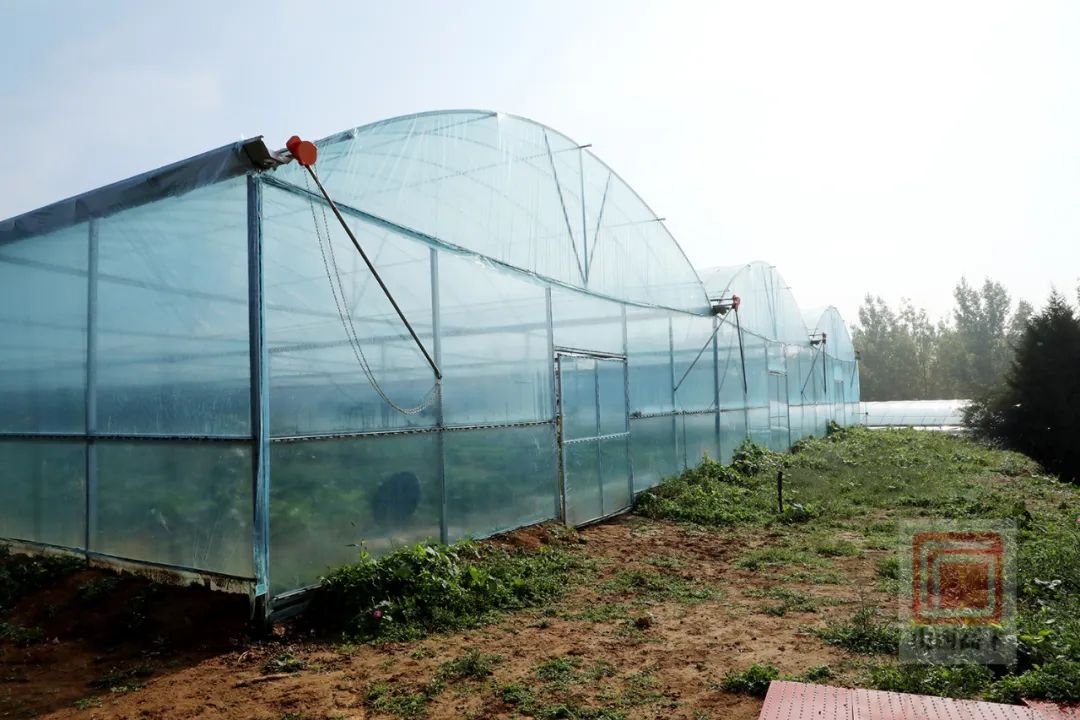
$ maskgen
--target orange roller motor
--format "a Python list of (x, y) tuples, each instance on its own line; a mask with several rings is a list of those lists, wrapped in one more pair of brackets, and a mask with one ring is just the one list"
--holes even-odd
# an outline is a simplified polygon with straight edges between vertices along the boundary
[(296, 161), (301, 165), (305, 167), (311, 167), (317, 161), (317, 147), (313, 142), (302, 140), (299, 136), (293, 135), (286, 143), (286, 147)]

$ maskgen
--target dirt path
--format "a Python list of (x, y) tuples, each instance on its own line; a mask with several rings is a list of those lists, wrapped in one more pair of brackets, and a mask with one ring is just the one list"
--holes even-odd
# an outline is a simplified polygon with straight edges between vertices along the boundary
[[(717, 689), (726, 672), (768, 662), (791, 676), (828, 664), (836, 684), (858, 672), (859, 663), (806, 630), (833, 617), (847, 617), (863, 603), (888, 608), (889, 597), (876, 588), (875, 563), (886, 551), (863, 549), (853, 556), (812, 555), (811, 561), (785, 565), (768, 551), (801, 542), (797, 532), (697, 531), (669, 523), (628, 516), (582, 530), (573, 551), (593, 560), (589, 578), (553, 608), (511, 614), (488, 626), (411, 643), (352, 647), (323, 646), (286, 633), (276, 640), (254, 643), (244, 639), (238, 625), (196, 612), (153, 653), (154, 638), (143, 634), (136, 644), (119, 638), (113, 648), (97, 641), (64, 639), (22, 650), (6, 643), (0, 662), (0, 718), (213, 718), (282, 720), (389, 717), (472, 718), (536, 717), (597, 718), (715, 718), (749, 720), (758, 716), (761, 701)], [(471, 649), (491, 657), (490, 669), (436, 683), (442, 664), (462, 658)], [(522, 530), (497, 542), (530, 546), (551, 538), (543, 527)], [(175, 642), (185, 632), (188, 643)]]

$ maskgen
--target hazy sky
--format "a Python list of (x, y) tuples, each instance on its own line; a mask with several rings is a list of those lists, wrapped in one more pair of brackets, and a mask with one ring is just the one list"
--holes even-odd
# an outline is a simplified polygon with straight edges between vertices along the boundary
[(620, 2), (499, 0), (494, 2), (159, 2), (0, 0), (0, 132), (8, 169), (0, 183), (0, 218), (251, 135), (264, 134), (273, 147), (293, 133), (315, 138), (379, 119), (426, 109), (483, 108), (525, 115), (589, 144), (662, 215), (696, 267), (763, 259), (777, 265), (803, 306), (836, 304), (850, 322), (867, 291), (894, 301), (905, 295), (937, 315), (947, 310), (958, 277), (998, 279), (1017, 295), (1041, 305), (1053, 283), (1074, 298), (1080, 264), (1080, 2), (877, 2)]

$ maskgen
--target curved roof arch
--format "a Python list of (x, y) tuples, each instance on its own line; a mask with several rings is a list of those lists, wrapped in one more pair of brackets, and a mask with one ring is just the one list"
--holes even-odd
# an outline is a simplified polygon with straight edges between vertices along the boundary
[(829, 356), (842, 360), (849, 361), (855, 361), (855, 350), (849, 329), (839, 312), (834, 306), (828, 306), (823, 309), (819, 308), (807, 310), (804, 314), (808, 327), (812, 328), (813, 333), (826, 333), (826, 351)]
[[(408, 115), (365, 125), (318, 141), (320, 178), (335, 201), (451, 246), (463, 249), (550, 281), (621, 300), (707, 314), (708, 299), (700, 279), (666, 226), (628, 184), (586, 148), (560, 133), (531, 120), (491, 111), (451, 110)], [(293, 163), (275, 171), (283, 179), (302, 186), (302, 169)]]
[(788, 344), (808, 344), (808, 332), (798, 305), (789, 287), (775, 267), (763, 261), (753, 261), (742, 265), (718, 267), (703, 270), (699, 273), (706, 290), (711, 298), (729, 297), (733, 294), (740, 296), (739, 320), (743, 328), (772, 340), (778, 340)]

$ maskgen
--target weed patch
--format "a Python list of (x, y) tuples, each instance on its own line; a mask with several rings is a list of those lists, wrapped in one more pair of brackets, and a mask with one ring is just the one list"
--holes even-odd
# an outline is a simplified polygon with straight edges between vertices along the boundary
[(822, 605), (830, 605), (843, 604), (844, 601), (827, 598), (817, 598), (798, 591), (780, 587), (774, 587), (763, 590), (749, 590), (744, 592), (748, 597), (767, 598), (779, 602), (763, 606), (761, 611), (768, 615), (782, 616), (790, 612), (816, 612)]
[(859, 610), (849, 622), (831, 623), (824, 628), (814, 631), (820, 638), (828, 643), (858, 654), (872, 655), (894, 653), (898, 650), (900, 636), (898, 628), (893, 624), (880, 622), (876, 608), (867, 607)]
[(377, 682), (369, 686), (366, 697), (366, 703), (371, 709), (392, 715), (405, 720), (417, 720), (427, 716), (429, 704), (442, 689), (440, 686), (428, 684), (417, 689), (392, 688), (388, 682)]
[(714, 589), (705, 587), (676, 575), (647, 572), (636, 570), (626, 570), (618, 572), (601, 586), (604, 591), (614, 594), (629, 594), (645, 602), (658, 602), (671, 601), (685, 603), (695, 603), (718, 597), (720, 593)]
[(1080, 661), (1070, 660), (1058, 660), (1031, 669), (1019, 675), (1002, 677), (987, 693), (987, 698), (999, 702), (1018, 703), (1022, 698), (1041, 699), (1062, 702), (1074, 701), (1080, 697)]
[(935, 665), (913, 664), (884, 664), (871, 667), (871, 685), (880, 690), (958, 698), (972, 698), (981, 696), (990, 687), (995, 677), (988, 667), (980, 665), (964, 665), (952, 667)]
[(308, 664), (305, 660), (297, 657), (290, 651), (284, 651), (270, 658), (264, 663), (263, 670), (264, 674), (285, 673), (297, 673), (307, 668)]
[(354, 640), (408, 640), (436, 632), (468, 627), (489, 621), (499, 612), (539, 605), (561, 596), (577, 575), (581, 563), (566, 552), (543, 546), (536, 552), (512, 551), (465, 542), (450, 546), (419, 544), (376, 559), (364, 553), (358, 562), (333, 571), (315, 592), (308, 618), (320, 631), (337, 633)]
[(445, 682), (455, 682), (468, 679), (481, 680), (492, 675), (494, 666), (503, 661), (502, 655), (489, 655), (481, 653), (473, 648), (461, 657), (441, 664), (436, 676), (437, 680)]
[(774, 666), (767, 664), (763, 665), (755, 663), (745, 671), (733, 671), (727, 674), (718, 687), (728, 692), (746, 694), (756, 697), (765, 697), (771, 681), (779, 679), (780, 675), (779, 670)]

